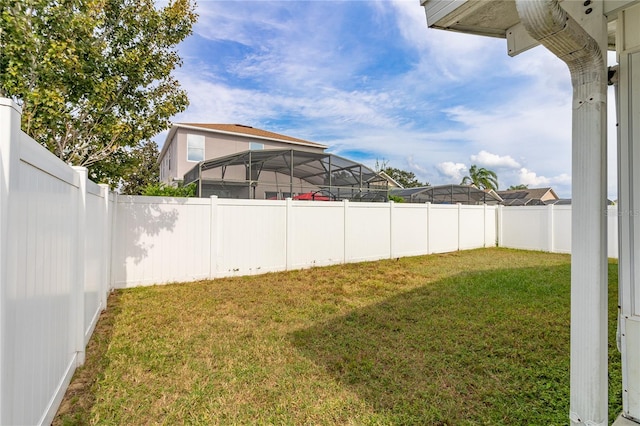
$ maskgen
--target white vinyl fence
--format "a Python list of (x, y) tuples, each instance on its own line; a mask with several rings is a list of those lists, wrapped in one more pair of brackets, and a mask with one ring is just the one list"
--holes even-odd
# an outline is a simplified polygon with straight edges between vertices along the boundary
[(495, 206), (459, 206), (382, 203), (318, 202), (283, 200), (184, 199), (164, 197), (119, 196), (117, 204), (117, 221), (114, 257), (114, 287), (119, 288), (240, 275), (246, 275), (351, 262), (408, 256), (494, 246), (496, 241)]
[(105, 308), (110, 276), (110, 246), (112, 203), (108, 189), (88, 181), (86, 169), (74, 169), (66, 165), (20, 130), (20, 110), (10, 101), (0, 98), (0, 425), (49, 424), (54, 416), (75, 368), (84, 362), (85, 345), (91, 334), (100, 312)]
[[(88, 180), (86, 168), (70, 168), (20, 130), (20, 110), (12, 101), (0, 98), (0, 425), (49, 424), (54, 416), (75, 369), (84, 362), (85, 348), (111, 289), (241, 275), (370, 260), (446, 252), (499, 245), (507, 247), (568, 253), (570, 249), (571, 210), (570, 206), (514, 207), (376, 203), (209, 199), (119, 196)], [(617, 213), (609, 210), (610, 257), (617, 257)]]
[[(571, 205), (557, 206), (553, 205), (524, 207), (518, 206), (509, 207), (498, 206), (498, 243), (499, 247), (544, 251), (558, 253), (571, 253)], [(608, 258), (618, 258), (618, 215), (616, 206), (610, 206), (603, 214), (607, 216), (608, 230)]]

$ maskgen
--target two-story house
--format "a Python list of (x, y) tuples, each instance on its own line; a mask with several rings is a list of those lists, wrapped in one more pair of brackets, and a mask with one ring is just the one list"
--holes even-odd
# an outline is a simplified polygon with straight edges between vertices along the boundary
[(217, 158), (252, 150), (292, 149), (322, 153), (329, 147), (321, 144), (239, 124), (178, 123), (173, 125), (169, 132), (159, 156), (160, 172), (160, 181), (167, 184), (172, 184), (178, 181), (182, 181), (185, 174), (201, 161)]
[(197, 184), (196, 194), (200, 197), (215, 195), (226, 198), (277, 199), (290, 197), (296, 199), (327, 200), (345, 199), (386, 201), (390, 181), (362, 164), (325, 152), (328, 146), (321, 144), (240, 124), (211, 124), (179, 123), (171, 128), (159, 157), (161, 182), (168, 184), (180, 182)]

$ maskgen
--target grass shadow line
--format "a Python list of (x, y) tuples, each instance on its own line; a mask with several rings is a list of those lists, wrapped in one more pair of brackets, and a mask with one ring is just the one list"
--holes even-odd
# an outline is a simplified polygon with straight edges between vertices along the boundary
[[(567, 424), (569, 404), (570, 264), (537, 268), (521, 268), (462, 273), (391, 298), (379, 303), (292, 333), (288, 337), (297, 350), (363, 399), (387, 422), (394, 424)], [(610, 299), (616, 300), (617, 275), (613, 264), (610, 268)], [(616, 406), (619, 395), (611, 403)]]

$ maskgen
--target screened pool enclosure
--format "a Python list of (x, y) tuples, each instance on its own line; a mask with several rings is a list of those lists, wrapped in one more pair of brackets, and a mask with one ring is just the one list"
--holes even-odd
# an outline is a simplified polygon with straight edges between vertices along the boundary
[(197, 197), (207, 197), (214, 195), (223, 198), (250, 199), (284, 199), (288, 198), (321, 201), (335, 201), (347, 199), (354, 201), (387, 201), (389, 186), (389, 182), (373, 170), (359, 163), (331, 154), (288, 149), (290, 150), (252, 150), (200, 162), (184, 176), (184, 184), (197, 183)]
[(401, 197), (405, 202), (412, 203), (424, 203), (429, 202), (435, 204), (456, 204), (473, 205), (486, 204), (491, 205), (500, 204), (503, 200), (493, 191), (485, 191), (469, 185), (439, 185), (441, 186), (420, 187), (397, 189), (391, 189), (390, 194), (397, 197)]

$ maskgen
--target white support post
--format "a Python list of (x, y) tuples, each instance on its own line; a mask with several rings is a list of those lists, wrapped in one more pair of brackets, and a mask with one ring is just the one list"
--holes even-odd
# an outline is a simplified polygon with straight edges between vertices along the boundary
[(11, 414), (8, 402), (11, 397), (12, 390), (6, 376), (11, 373), (11, 355), (12, 349), (7, 340), (7, 333), (6, 290), (8, 283), (16, 280), (14, 267), (9, 260), (9, 254), (15, 252), (14, 241), (11, 237), (9, 225), (14, 214), (11, 209), (12, 199), (12, 188), (17, 184), (19, 155), (19, 140), (21, 132), (21, 109), (11, 100), (4, 98), (0, 98), (0, 424), (8, 424)]
[(580, 2), (550, 0), (542, 1), (516, 0), (516, 7), (521, 20), (530, 35), (567, 64), (570, 72), (573, 89), (572, 139), (572, 224), (571, 321), (570, 406), (569, 418), (572, 425), (604, 425), (608, 423), (607, 299), (608, 290), (607, 275), (606, 178), (606, 113), (607, 79), (606, 56), (608, 37), (603, 0)]
[(212, 195), (210, 198), (210, 263), (209, 279), (215, 279), (218, 275), (218, 237), (219, 239), (218, 231), (219, 213), (218, 200), (218, 196)]
[(602, 11), (603, 1), (594, 1), (590, 34), (601, 48), (602, 62), (601, 77), (595, 79), (584, 69), (583, 74), (573, 75), (572, 174), (572, 228), (571, 309), (571, 396), (570, 421), (576, 425), (589, 424), (605, 426), (608, 422), (608, 274), (606, 206), (607, 192), (607, 162), (606, 113), (607, 80), (606, 75), (607, 23)]
[(608, 377), (607, 340), (608, 330), (607, 307), (608, 285), (607, 272), (606, 182), (606, 80), (589, 84), (574, 85), (574, 96), (572, 158), (572, 222), (571, 317), (571, 423), (579, 426), (589, 420), (595, 425), (605, 425), (608, 421)]
[(77, 174), (79, 179), (77, 206), (77, 225), (76, 230), (77, 234), (75, 258), (75, 277), (73, 289), (73, 308), (72, 315), (74, 319), (74, 327), (73, 331), (75, 336), (76, 366), (78, 367), (84, 364), (85, 360), (85, 339), (84, 316), (85, 304), (84, 299), (85, 287), (85, 254), (86, 248), (85, 244), (86, 234), (86, 202), (88, 171), (86, 167), (73, 167)]
[(618, 113), (618, 192), (619, 278), (619, 315), (618, 320), (622, 366), (623, 396), (623, 415), (640, 423), (640, 173), (637, 166), (640, 162), (640, 128), (637, 124), (637, 118), (640, 111), (640, 38), (637, 33), (640, 26), (640, 4), (618, 12), (616, 42), (618, 61), (617, 109)]

